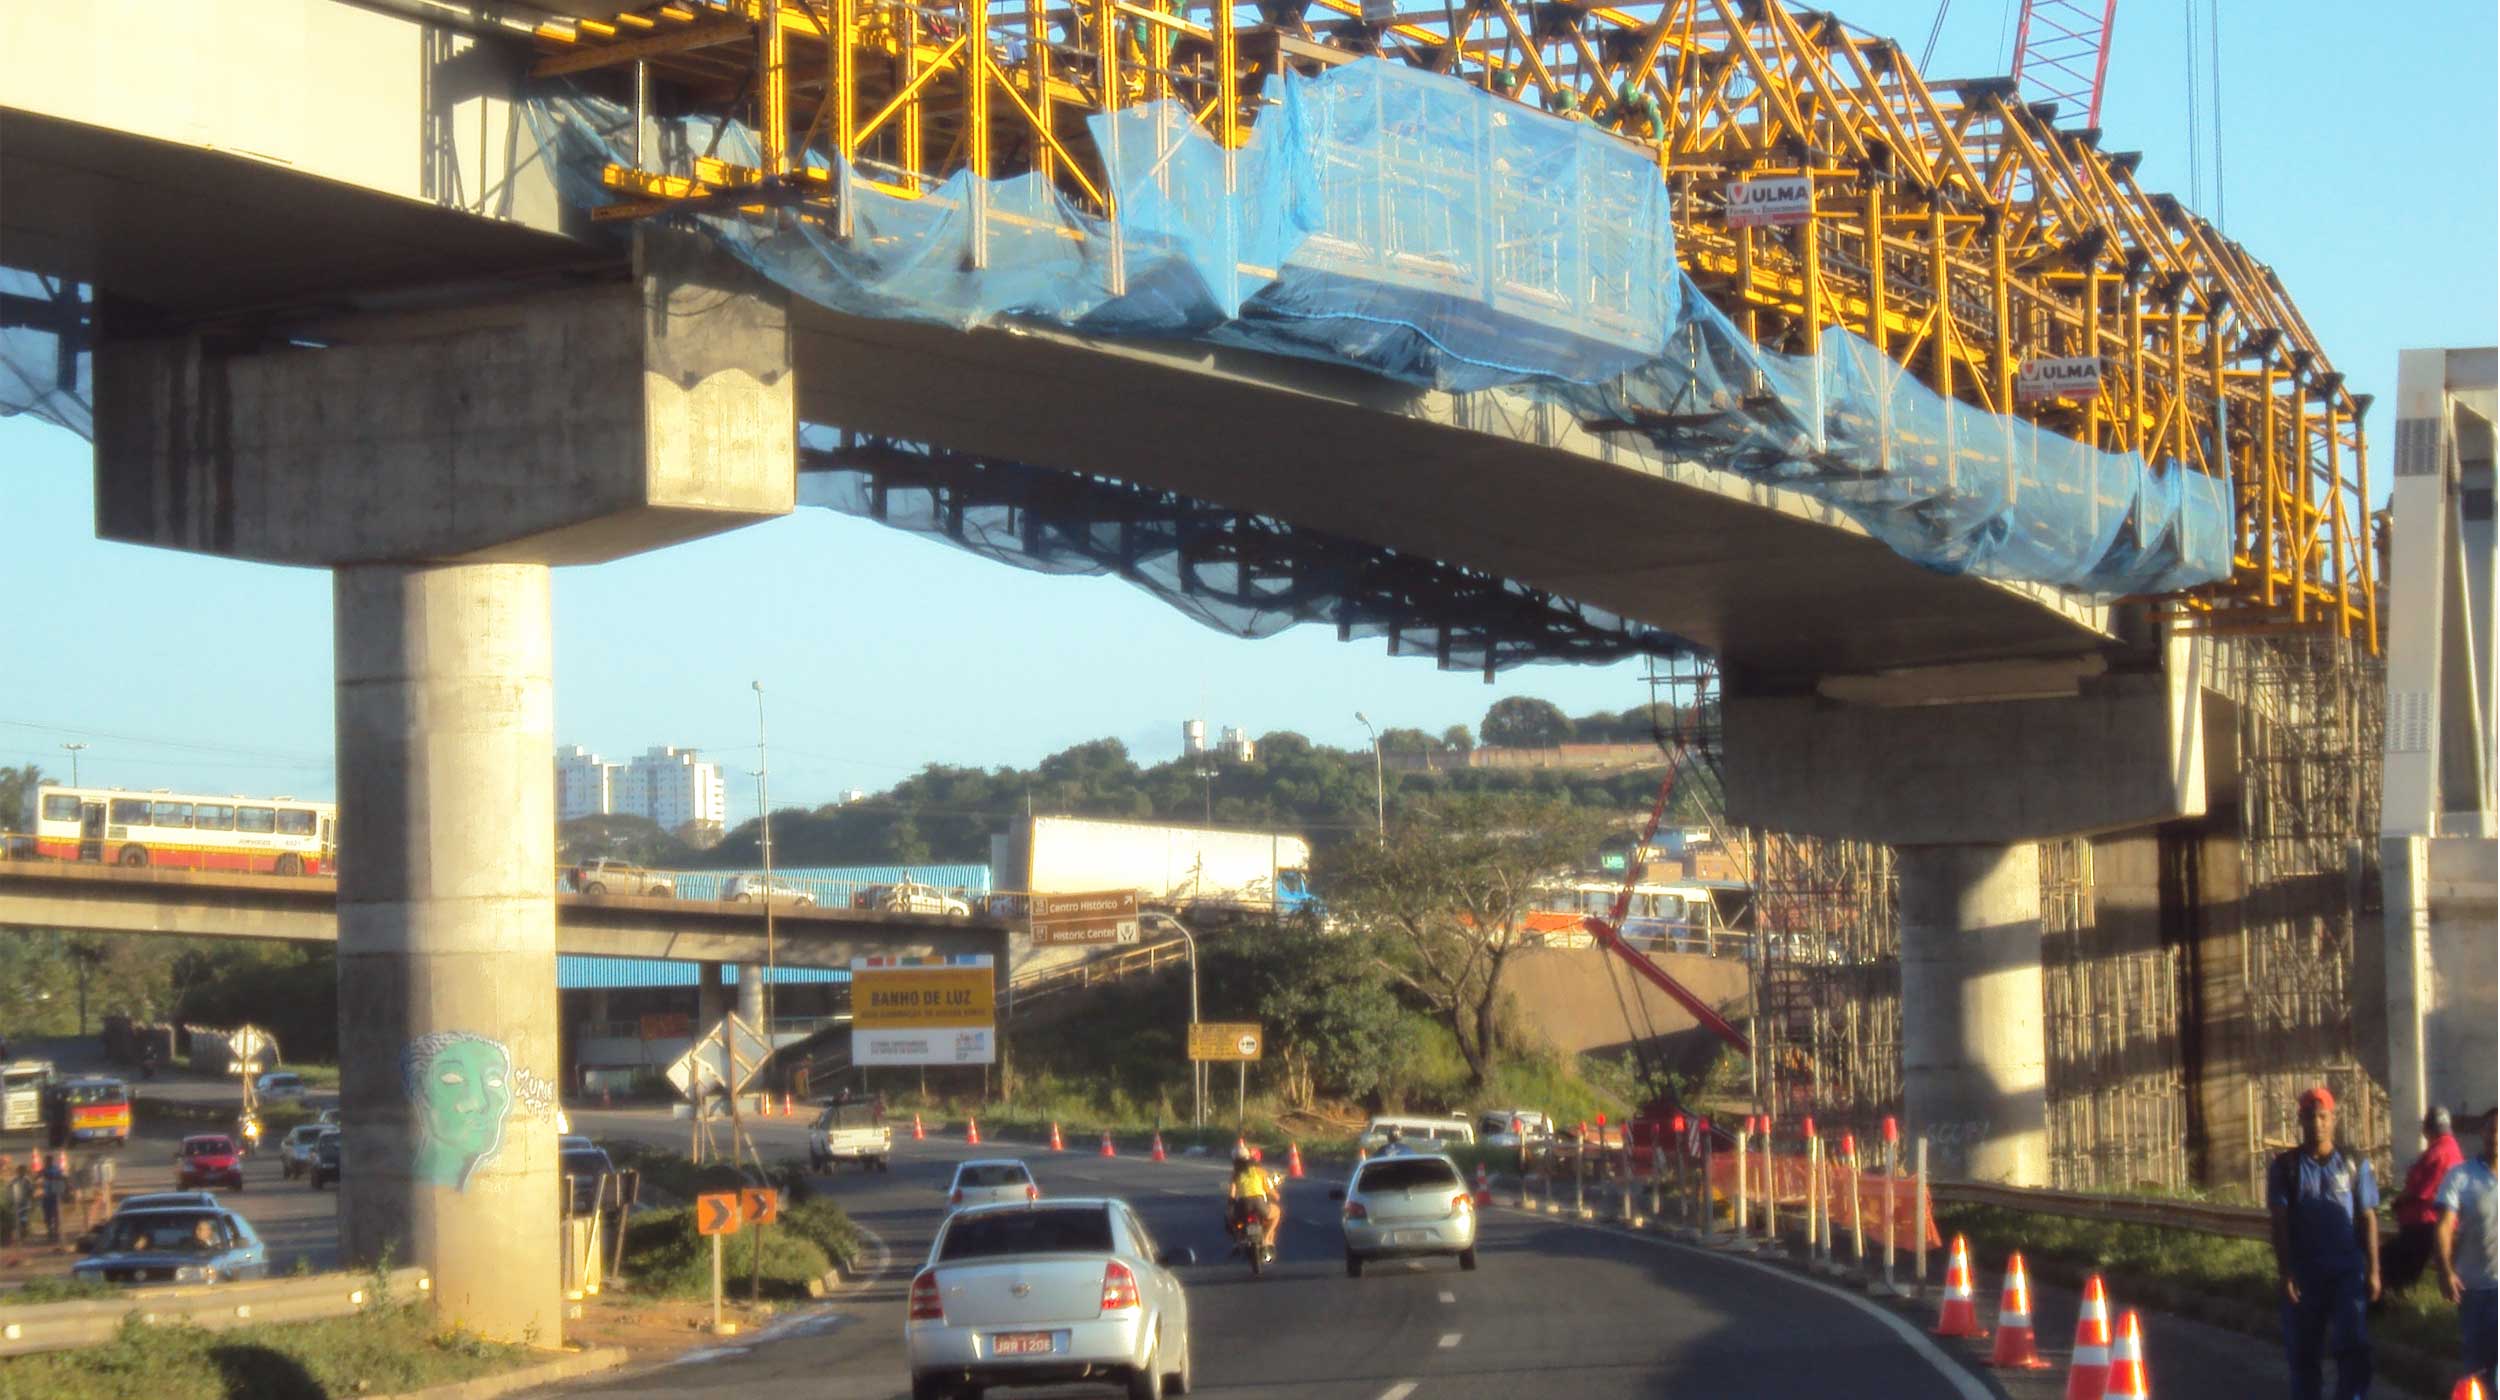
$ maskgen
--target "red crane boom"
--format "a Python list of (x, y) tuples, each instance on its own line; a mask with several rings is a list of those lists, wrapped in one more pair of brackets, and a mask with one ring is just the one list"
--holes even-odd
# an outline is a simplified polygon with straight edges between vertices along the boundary
[(2054, 101), (2065, 111), (2082, 108), (2086, 126), (2098, 127), (2108, 59), (2108, 42), (2118, 0), (2023, 0), (2012, 57), (2012, 75), (2020, 91), (2032, 101)]

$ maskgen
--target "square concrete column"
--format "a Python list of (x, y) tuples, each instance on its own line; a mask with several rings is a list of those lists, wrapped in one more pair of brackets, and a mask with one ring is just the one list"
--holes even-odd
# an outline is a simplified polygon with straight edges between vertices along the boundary
[(1898, 848), (1904, 1108), (1908, 1132), (1927, 1137), (1938, 1176), (2028, 1186), (2049, 1185), (2038, 846), (2029, 842), (2006, 845), (1923, 845)]
[(341, 865), (338, 898), (342, 1097), (350, 1115), (348, 1167), (341, 1184), (342, 1251), (349, 1260), (418, 1259), (432, 1270), (442, 1315), (512, 1337), (558, 1338), (562, 1326), (557, 1225), (557, 1046), (553, 902), (547, 897), (554, 865), (553, 712), (549, 569), (529, 563), (428, 566), (370, 565), (337, 569), (334, 584), (340, 830), (353, 835)]
[(695, 1031), (698, 1037), (720, 1021), (727, 1011), (728, 1005), (724, 963), (705, 962), (698, 965), (697, 1002)]

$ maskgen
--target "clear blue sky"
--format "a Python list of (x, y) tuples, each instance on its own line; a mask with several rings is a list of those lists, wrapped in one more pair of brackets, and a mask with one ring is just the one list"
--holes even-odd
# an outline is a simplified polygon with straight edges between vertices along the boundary
[[(1572, 710), (1627, 707), (1646, 698), (1637, 666), (1514, 670), (1491, 686), (1313, 628), (1254, 643), (1206, 631), (1119, 582), (1032, 576), (820, 509), (598, 569), (561, 571), (556, 588), (558, 739), (621, 756), (660, 742), (703, 747), (730, 768), (733, 816), (751, 813), (752, 678), (771, 692), (776, 800), (812, 804), (849, 787), (881, 788), (925, 763), (1024, 764), (1067, 744), (1108, 734), (1148, 760), (1173, 754), (1184, 717), (1360, 746), (1359, 708), (1384, 726), (1472, 724), (1503, 694), (1542, 694)], [(2354, 389), (2383, 396), (2369, 426), (2385, 435), (2399, 347), (2494, 343), (2499, 239), (2494, 7), (2486, 0), (2409, 5), (2395, 22), (2323, 0), (2223, 6), (2220, 162), (2225, 230), (2275, 267)], [(73, 435), (14, 418), (0, 422), (0, 763), (68, 768), (60, 743), (83, 740), (86, 776), (101, 783), (312, 795), (332, 792), (330, 615), (327, 575), (102, 544), (93, 540), (87, 445)], [(2143, 149), (2146, 185), (2189, 193), (2187, 8), (2203, 20), (2209, 0), (2122, 0), (2103, 120), (2110, 149)], [(1962, 0), (1950, 11), (1931, 74), (2002, 73), (2014, 0)], [(1852, 0), (1842, 17), (1920, 51), (1937, 9), (1933, 0)], [(2193, 205), (2215, 209), (2211, 155)]]

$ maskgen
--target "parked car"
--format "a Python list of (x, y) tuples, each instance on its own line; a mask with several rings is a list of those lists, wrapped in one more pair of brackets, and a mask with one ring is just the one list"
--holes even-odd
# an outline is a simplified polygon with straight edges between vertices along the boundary
[(291, 1072), (273, 1071), (260, 1075), (255, 1081), (255, 1094), (262, 1102), (302, 1102), (307, 1088), (300, 1076)]
[(1388, 1256), (1454, 1255), (1464, 1271), (1477, 1268), (1475, 1199), (1454, 1162), (1444, 1155), (1400, 1154), (1359, 1162), (1346, 1187), (1330, 1189), (1330, 1200), (1342, 1202), (1341, 1218), (1347, 1276), (1360, 1277), (1367, 1261)]
[(970, 1207), (948, 1217), (908, 1292), (906, 1339), (914, 1400), (932, 1400), (985, 1386), (1122, 1382), (1132, 1398), (1187, 1393), (1192, 1377), (1188, 1299), (1172, 1268), (1196, 1263), (1190, 1250), (1162, 1251), (1126, 1201), (1099, 1198)]
[(889, 913), (905, 913), (954, 917), (970, 917), (971, 907), (966, 899), (942, 892), (932, 886), (915, 882), (903, 882), (897, 884), (869, 886), (853, 899), (854, 908)]
[(673, 876), (609, 857), (599, 857), (584, 862), (571, 871), (572, 888), (584, 895), (612, 894), (672, 898), (677, 894)]
[(99, 1230), (79, 1243), (86, 1256), (73, 1266), (74, 1278), (121, 1284), (168, 1283), (202, 1284), (267, 1277), (267, 1249), (248, 1222), (236, 1212), (212, 1205), (120, 1211)]
[(829, 1173), (838, 1162), (857, 1162), (864, 1170), (889, 1170), (893, 1129), (882, 1122), (882, 1112), (874, 1098), (827, 1104), (810, 1127), (808, 1142), (812, 1170)]
[(1453, 1117), (1421, 1117), (1384, 1115), (1373, 1117), (1358, 1140), (1362, 1150), (1376, 1153), (1389, 1143), (1391, 1129), (1397, 1129), (1406, 1148), (1412, 1151), (1428, 1151), (1440, 1148), (1475, 1145), (1474, 1128), (1464, 1119)]
[(567, 1215), (587, 1215), (597, 1209), (601, 1198), (602, 1180), (616, 1171), (612, 1161), (606, 1152), (594, 1146), (567, 1149), (560, 1152), (559, 1167), (565, 1182), (564, 1209)]
[[(766, 887), (764, 879), (760, 875), (738, 874), (730, 877), (723, 885), (721, 897), (724, 901), (736, 903), (753, 903), (764, 899)], [(769, 887), (773, 903), (812, 907), (816, 902), (812, 892), (780, 880), (774, 880)]]
[(343, 1171), (342, 1133), (337, 1129), (325, 1129), (315, 1141), (312, 1160), (307, 1172), (310, 1188), (318, 1191), (341, 1179)]
[(194, 1134), (182, 1139), (175, 1161), (177, 1188), (226, 1186), (238, 1191), (244, 1189), (241, 1151), (235, 1139), (228, 1134)]
[(976, 1159), (959, 1164), (947, 1189), (950, 1209), (1000, 1203), (1027, 1203), (1040, 1200), (1041, 1194), (1026, 1163), (1016, 1159)]

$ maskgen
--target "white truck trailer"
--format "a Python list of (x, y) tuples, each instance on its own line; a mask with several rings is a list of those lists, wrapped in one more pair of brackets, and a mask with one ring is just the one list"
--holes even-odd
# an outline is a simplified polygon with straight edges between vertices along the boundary
[(1312, 904), (1306, 880), (1311, 851), (1306, 840), (1289, 834), (1045, 816), (1018, 818), (1006, 832), (992, 835), (992, 887), (1010, 897), (1033, 893), (1060, 894), (1136, 890), (1142, 905), (1209, 915), (1284, 915)]

